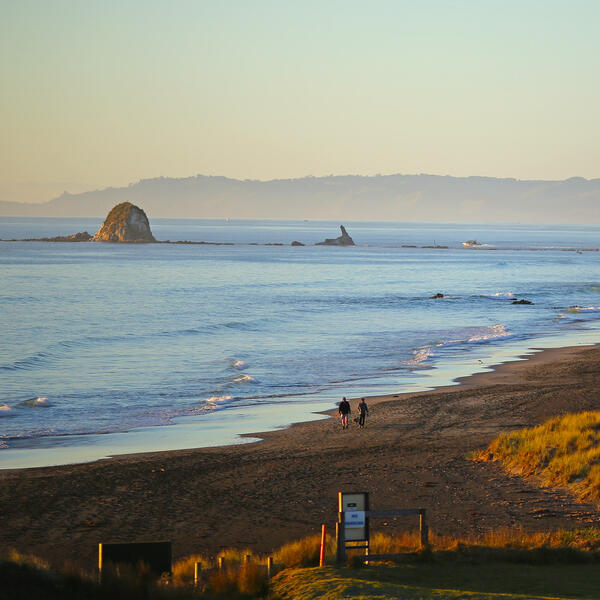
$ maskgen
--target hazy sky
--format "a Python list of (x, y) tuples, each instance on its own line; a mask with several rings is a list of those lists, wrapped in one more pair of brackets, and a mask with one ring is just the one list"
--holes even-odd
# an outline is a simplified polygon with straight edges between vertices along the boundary
[(216, 1), (96, 0), (0, 0), (0, 107), (2, 123), (0, 154), (0, 200), (46, 200), (60, 191), (125, 185), (141, 178), (211, 174), (264, 179), (331, 174), (422, 173), (556, 179), (574, 176), (600, 177), (600, 3), (596, 0), (346, 1), (272, 0)]

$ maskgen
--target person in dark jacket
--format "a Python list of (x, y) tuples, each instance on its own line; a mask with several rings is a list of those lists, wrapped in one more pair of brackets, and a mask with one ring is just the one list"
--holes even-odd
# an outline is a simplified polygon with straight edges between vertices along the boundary
[(368, 414), (368, 407), (365, 401), (365, 398), (361, 398), (361, 399), (358, 405), (359, 418), (358, 422), (359, 428), (363, 428), (365, 423), (365, 419)]
[(341, 418), (341, 424), (343, 429), (348, 428), (348, 422), (351, 408), (349, 403), (344, 396), (339, 404), (339, 414)]

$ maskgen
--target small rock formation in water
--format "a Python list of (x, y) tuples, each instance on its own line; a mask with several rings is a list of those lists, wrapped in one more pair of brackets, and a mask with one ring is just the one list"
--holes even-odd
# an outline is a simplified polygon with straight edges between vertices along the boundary
[(305, 246), (305, 244), (298, 241), (292, 241), (291, 244), (291, 246)]
[(355, 244), (351, 237), (348, 234), (344, 226), (342, 225), (340, 226), (342, 235), (336, 238), (328, 238), (321, 242), (314, 244), (317, 245), (345, 246), (354, 246)]
[(138, 207), (128, 202), (124, 202), (119, 204), (112, 208), (102, 226), (92, 239), (93, 241), (108, 242), (145, 243), (157, 242), (151, 232), (148, 219), (144, 211)]
[(67, 236), (60, 236), (40, 238), (33, 238), (17, 240), (8, 240), (11, 241), (31, 241), (54, 242), (86, 242), (92, 240), (92, 236), (86, 231), (85, 232), (81, 232)]
[(517, 300), (516, 299), (512, 301), (513, 306), (514, 305), (532, 305), (533, 303), (534, 302), (525, 299)]
[(436, 293), (435, 295), (431, 296), (430, 295), (430, 299), (439, 299), (444, 298), (444, 294), (440, 293)]

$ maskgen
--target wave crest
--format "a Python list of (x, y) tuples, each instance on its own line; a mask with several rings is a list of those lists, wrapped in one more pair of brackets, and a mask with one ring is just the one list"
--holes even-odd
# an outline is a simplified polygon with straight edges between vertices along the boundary
[(481, 297), (492, 299), (514, 299), (516, 295), (512, 292), (508, 291), (505, 292), (498, 292), (491, 294), (482, 294)]
[(575, 305), (568, 308), (566, 312), (573, 313), (577, 313), (586, 312), (591, 313), (596, 312), (600, 312), (600, 307), (591, 306), (585, 307)]
[(40, 407), (49, 407), (53, 405), (48, 399), (47, 397), (36, 397), (19, 403), (23, 406)]
[(406, 362), (411, 365), (420, 365), (428, 359), (435, 355), (430, 345), (424, 347), (420, 348), (413, 351), (413, 358)]
[(254, 377), (250, 375), (246, 374), (244, 374), (237, 377), (233, 380), (236, 383), (255, 383), (256, 381)]

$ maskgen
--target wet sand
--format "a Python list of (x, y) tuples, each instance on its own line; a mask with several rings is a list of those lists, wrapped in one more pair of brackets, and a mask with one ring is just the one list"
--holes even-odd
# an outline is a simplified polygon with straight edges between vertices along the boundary
[[(320, 532), (320, 523), (335, 526), (338, 490), (368, 491), (373, 509), (428, 508), (431, 529), (439, 534), (470, 535), (501, 527), (519, 526), (531, 531), (561, 528), (577, 528), (600, 524), (600, 511), (593, 505), (577, 503), (565, 490), (540, 489), (533, 483), (508, 474), (496, 463), (476, 463), (465, 458), (468, 452), (485, 447), (498, 433), (540, 423), (560, 413), (600, 409), (600, 347), (549, 349), (524, 361), (502, 364), (492, 372), (467, 377), (458, 385), (422, 393), (368, 398), (370, 412), (365, 429), (341, 430), (337, 418), (301, 424), (263, 435), (263, 441), (235, 446), (122, 456), (82, 465), (0, 471), (0, 547), (30, 552), (57, 563), (68, 559), (92, 568), (96, 561), (98, 542), (156, 540), (172, 540), (175, 559), (196, 552), (215, 554), (224, 547), (235, 546), (266, 552), (290, 540)], [(417, 525), (410, 520), (372, 521), (372, 531), (398, 531)], [(351, 406), (356, 414), (356, 399)]]

